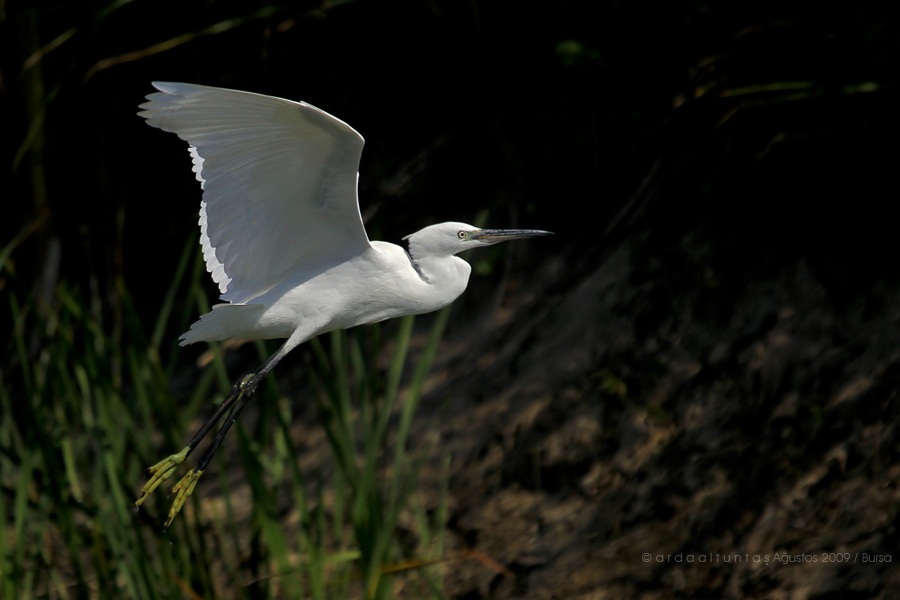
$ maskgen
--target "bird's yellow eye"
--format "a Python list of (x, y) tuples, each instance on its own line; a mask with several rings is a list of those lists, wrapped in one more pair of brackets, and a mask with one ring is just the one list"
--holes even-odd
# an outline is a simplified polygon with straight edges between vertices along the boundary
[(459, 239), (464, 239), (468, 236), (468, 232), (461, 230), (457, 234)]

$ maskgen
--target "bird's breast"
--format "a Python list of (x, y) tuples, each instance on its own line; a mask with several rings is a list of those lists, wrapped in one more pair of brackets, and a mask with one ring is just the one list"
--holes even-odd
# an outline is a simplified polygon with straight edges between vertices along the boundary
[(467, 283), (470, 270), (469, 264), (455, 257), (450, 257), (436, 264), (432, 261), (421, 261), (420, 266), (426, 277), (416, 271), (405, 251), (401, 247), (374, 241), (371, 249), (358, 256), (337, 265), (301, 283), (277, 289), (254, 301), (267, 305), (259, 324), (269, 330), (288, 331), (304, 328), (307, 338), (331, 330), (351, 327), (406, 315), (429, 313), (447, 306), (463, 292)]

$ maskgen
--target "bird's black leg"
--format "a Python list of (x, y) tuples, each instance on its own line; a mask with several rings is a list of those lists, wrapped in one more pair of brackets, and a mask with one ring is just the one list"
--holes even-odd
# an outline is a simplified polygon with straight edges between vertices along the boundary
[(221, 418), (234, 404), (242, 394), (242, 385), (255, 374), (251, 373), (240, 381), (234, 384), (231, 390), (222, 403), (215, 412), (194, 435), (189, 442), (179, 453), (171, 455), (149, 468), (150, 478), (142, 488), (139, 497), (135, 503), (134, 507), (137, 511), (150, 494), (162, 483), (172, 475), (177, 467), (182, 464)]
[(233, 385), (228, 395), (214, 413), (195, 434), (189, 442), (187, 446), (189, 455), (206, 436), (212, 428), (221, 418), (234, 404), (241, 395), (247, 392), (241, 387), (246, 379), (255, 375), (252, 373), (247, 376)]
[(190, 469), (180, 481), (171, 489), (175, 497), (163, 527), (167, 529), (192, 493), (199, 479), (242, 410), (252, 398), (261, 375), (260, 373), (251, 373), (235, 384), (228, 398), (216, 412), (213, 419), (207, 422), (195, 437), (198, 443), (227, 409), (232, 407), (225, 421), (217, 432), (211, 443), (202, 456), (196, 468)]
[(175, 496), (164, 527), (168, 527), (193, 491), (201, 475), (223, 441), (227, 433), (255, 392), (260, 381), (292, 348), (305, 339), (298, 335), (288, 339), (277, 352), (258, 368), (233, 385), (228, 395), (209, 420), (196, 432), (187, 445), (179, 453), (169, 456), (148, 469), (150, 478), (140, 491), (140, 495), (135, 504), (135, 510), (139, 509), (152, 492), (164, 481), (169, 478), (194, 450), (223, 416), (228, 413), (226, 420), (217, 432), (212, 442), (201, 458), (197, 467), (191, 470), (173, 487), (172, 492)]
[(218, 449), (230, 429), (236, 421), (243, 409), (251, 399), (256, 387), (254, 384), (252, 389), (243, 389), (234, 402), (231, 410), (226, 420), (217, 432), (210, 445), (202, 456), (198, 464), (197, 469), (203, 472)]

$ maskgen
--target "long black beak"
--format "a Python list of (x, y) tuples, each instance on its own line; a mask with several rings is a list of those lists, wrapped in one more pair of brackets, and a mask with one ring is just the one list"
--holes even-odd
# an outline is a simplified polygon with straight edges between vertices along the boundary
[(542, 236), (552, 235), (552, 232), (540, 230), (522, 229), (480, 229), (472, 234), (472, 238), (486, 244), (492, 244), (510, 240)]

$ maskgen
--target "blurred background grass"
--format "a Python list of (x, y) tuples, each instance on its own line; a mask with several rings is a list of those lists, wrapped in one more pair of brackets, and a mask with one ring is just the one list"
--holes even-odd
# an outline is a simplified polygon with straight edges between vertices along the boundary
[[(385, 597), (390, 588), (382, 576), (389, 569), (420, 571), (416, 595), (440, 597), (440, 586), (425, 566), (442, 556), (444, 501), (425, 507), (414, 498), (418, 471), (424, 459), (408, 455), (406, 444), (412, 417), (449, 312), (439, 313), (416, 359), (412, 378), (403, 379), (414, 319), (404, 318), (390, 335), (334, 332), (325, 343), (314, 341), (317, 411), (333, 453), (314, 486), (305, 481), (290, 430), (294, 408), (271, 379), (261, 394), (256, 422), (240, 429), (237, 455), (221, 470), (222, 489), (215, 495), (221, 506), (195, 500), (197, 511), (211, 512), (204, 518), (179, 519), (169, 531), (160, 531), (169, 501), (160, 493), (139, 514), (132, 511), (135, 487), (145, 476), (141, 470), (164, 448), (177, 447), (208, 411), (214, 398), (221, 401), (231, 384), (220, 351), (210, 350), (210, 364), (194, 381), (188, 397), (177, 398), (171, 391), (175, 361), (160, 362), (160, 345), (176, 292), (193, 306), (208, 302), (198, 276), (203, 267), (192, 245), (180, 263), (153, 334), (146, 336), (123, 288), (124, 327), (134, 331), (136, 342), (116, 342), (103, 329), (83, 300), (62, 284), (54, 290), (55, 312), (10, 297), (15, 345), (5, 371), (23, 377), (0, 386), (3, 415), (0, 437), (3, 441), (2, 513), (8, 517), (3, 553), (3, 597), (222, 597), (242, 588), (259, 597)], [(409, 520), (416, 542), (401, 548), (396, 537), (400, 517)], [(379, 367), (376, 352), (381, 342), (393, 349), (386, 368)], [(231, 494), (236, 479), (246, 480), (251, 498)], [(391, 415), (399, 415), (398, 430), (387, 440)], [(258, 356), (265, 357), (267, 350), (257, 342)], [(225, 566), (244, 563), (250, 561), (235, 572)], [(401, 380), (408, 383), (399, 403)]]
[[(696, 225), (707, 228), (719, 252), (705, 258), (707, 278), (689, 284), (710, 292), (709, 313), (717, 315), (756, 273), (802, 256), (838, 307), (848, 307), (858, 290), (896, 285), (895, 221), (885, 216), (895, 192), (897, 114), (898, 30), (883, 3), (735, 2), (558, 2), (550, 6), (511, 2), (370, 2), (160, 1), (0, 2), (0, 324), (5, 332), (0, 377), (0, 506), (7, 532), (0, 540), (0, 597), (359, 597), (442, 597), (442, 567), (430, 561), (462, 559), (445, 548), (447, 461), (440, 447), (406, 444), (435, 347), (446, 326), (469, 340), (486, 332), (466, 328), (504, 293), (568, 292), (634, 230), (648, 231), (658, 251)], [(177, 349), (175, 339), (216, 297), (196, 253), (197, 186), (182, 142), (146, 127), (135, 113), (152, 80), (179, 80), (244, 89), (311, 102), (350, 123), (368, 139), (361, 168), (362, 209), (371, 238), (394, 241), (432, 221), (486, 219), (491, 226), (531, 226), (557, 231), (555, 246), (500, 248), (470, 257), (477, 265), (470, 290), (449, 312), (330, 336), (304, 349), (271, 376), (236, 438), (170, 532), (159, 532), (167, 504), (161, 492), (138, 514), (129, 509), (147, 466), (178, 447), (234, 380), (268, 354), (263, 345)], [(317, 430), (328, 439), (329, 457), (310, 459), (296, 440)], [(603, 388), (627, 394), (622, 378), (606, 376)], [(555, 263), (555, 280), (537, 281)]]

